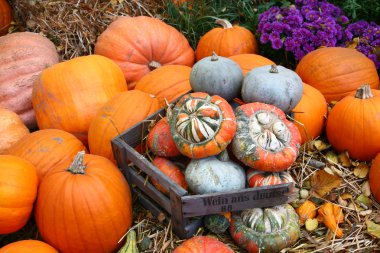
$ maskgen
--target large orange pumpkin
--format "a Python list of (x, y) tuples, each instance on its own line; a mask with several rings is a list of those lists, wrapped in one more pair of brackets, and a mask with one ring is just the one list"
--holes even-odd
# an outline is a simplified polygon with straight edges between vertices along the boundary
[(196, 51), (196, 60), (198, 61), (206, 57), (211, 56), (214, 51), (218, 56), (228, 57), (233, 55), (242, 54), (254, 54), (258, 52), (257, 43), (254, 35), (247, 29), (238, 25), (233, 25), (228, 21), (223, 19), (219, 19), (215, 21), (215, 23), (222, 26), (214, 28), (202, 36), (197, 46)]
[(56, 166), (44, 179), (41, 183), (35, 209), (35, 218), (40, 233), (44, 240), (62, 253), (96, 253), (113, 252), (119, 247), (118, 242), (128, 230), (132, 223), (132, 203), (130, 190), (127, 182), (117, 167), (107, 159), (99, 156), (86, 154), (80, 151), (73, 161), (66, 161)]
[[(120, 17), (110, 24), (107, 28), (98, 38), (95, 47), (95, 53), (105, 56), (115, 61), (122, 69), (128, 83), (137, 81), (143, 76), (152, 70), (163, 65), (169, 65), (174, 64), (192, 66), (194, 62), (194, 52), (187, 40), (182, 34), (173, 27), (156, 18), (144, 16), (136, 17)], [(134, 88), (130, 85), (129, 88)]]
[(240, 66), (242, 70), (244, 75), (245, 75), (250, 71), (255, 68), (267, 65), (271, 65), (275, 64), (274, 62), (269, 59), (257, 54), (237, 54), (239, 55), (234, 55), (229, 57), (230, 59), (234, 61)]
[(300, 61), (296, 69), (296, 71), (303, 81), (317, 89), (325, 96), (327, 102), (338, 101), (352, 92), (353, 92), (363, 84), (369, 84), (374, 89), (379, 89), (379, 77), (377, 73), (376, 68), (373, 62), (363, 54), (352, 48), (328, 47), (323, 48), (320, 48), (309, 53)]
[(28, 128), (24, 125), (19, 116), (15, 113), (11, 111), (6, 109), (0, 108), (0, 154), (4, 154), (9, 148), (26, 135), (29, 134)]
[(104, 105), (98, 112), (91, 124), (89, 129), (88, 136), (90, 153), (105, 157), (115, 162), (113, 155), (111, 144), (111, 140), (115, 137), (146, 118), (146, 117), (160, 109), (159, 101), (153, 96), (138, 90), (130, 90), (122, 93), (116, 96)]
[(145, 92), (156, 96), (160, 101), (166, 99), (168, 103), (172, 102), (177, 98), (191, 90), (190, 81), (189, 82), (190, 76), (191, 68), (187, 66), (179, 65), (167, 65), (154, 70), (140, 79), (137, 83), (135, 89), (140, 90)]
[(356, 93), (351, 94), (340, 101), (330, 111), (327, 119), (326, 132), (329, 143), (339, 152), (348, 151), (349, 156), (353, 159), (368, 161), (372, 160), (380, 151), (380, 91), (373, 89), (371, 90), (369, 85), (364, 85), (358, 89)]
[(41, 241), (35, 240), (20, 240), (22, 241), (17, 241), (13, 243), (9, 244), (5, 246), (0, 249), (0, 253), (57, 253), (59, 252), (49, 245)]
[(121, 69), (111, 60), (99, 55), (91, 55), (75, 58), (68, 61), (57, 64), (43, 71), (33, 88), (32, 100), (38, 125), (40, 129), (54, 128), (63, 130), (73, 134), (85, 144), (87, 144), (87, 133), (90, 124), (99, 109), (110, 99), (120, 92), (127, 90), (127, 86)]
[(8, 33), (8, 29), (10, 24), (12, 20), (11, 9), (8, 3), (7, 4), (7, 0), (0, 0), (0, 36), (5, 34)]
[(58, 54), (54, 45), (50, 40), (36, 33), (26, 32), (19, 32), (0, 37), (0, 106), (13, 111), (19, 114), (24, 123), (30, 128), (36, 128), (36, 123), (31, 99), (32, 93), (32, 88), (35, 82), (42, 70), (58, 62), (59, 58)]
[(7, 155), (0, 155), (0, 234), (6, 234), (14, 232), (22, 228), (27, 222), (32, 212), (34, 202), (37, 195), (38, 179), (35, 167), (30, 162), (18, 157)]
[(227, 245), (220, 241), (216, 238), (208, 236), (195, 236), (185, 241), (172, 252), (175, 253), (233, 253), (234, 251)]
[(71, 134), (62, 130), (56, 129), (45, 129), (36, 131), (26, 136), (15, 144), (8, 150), (8, 154), (20, 157), (32, 163), (36, 168), (39, 178), (42, 179), (49, 171), (53, 167), (63, 161), (72, 159), (76, 154), (78, 152), (82, 150), (86, 150), (86, 148), (81, 141)]
[(327, 104), (325, 99), (321, 92), (311, 86), (307, 84), (303, 83), (303, 94), (301, 99), (297, 106), (293, 109), (295, 122), (294, 123), (298, 128), (301, 135), (302, 140), (302, 144), (315, 138), (319, 136), (324, 129), (325, 121), (327, 117)]
[(372, 162), (369, 175), (369, 182), (372, 195), (374, 196), (378, 203), (380, 203), (380, 186), (379, 182), (380, 174), (380, 153), (378, 154), (377, 154), (375, 158)]

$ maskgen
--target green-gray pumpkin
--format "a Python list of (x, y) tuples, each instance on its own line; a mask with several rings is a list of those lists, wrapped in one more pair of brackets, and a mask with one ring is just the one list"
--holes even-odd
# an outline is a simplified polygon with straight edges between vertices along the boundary
[(293, 207), (288, 204), (267, 208), (257, 208), (245, 210), (238, 215), (233, 215), (230, 227), (230, 233), (236, 243), (241, 247), (247, 250), (251, 253), (258, 252), (266, 253), (268, 252), (272, 253), (281, 251), (281, 250), (294, 244), (300, 236), (300, 231), (299, 218)]
[(190, 84), (193, 91), (198, 92), (203, 92), (207, 93), (211, 95), (218, 95), (229, 101), (233, 100), (235, 98), (240, 96), (241, 89), (243, 77), (243, 73), (239, 65), (231, 59), (219, 56), (214, 53), (212, 56), (204, 58), (196, 63), (193, 67), (191, 71), (190, 78)]
[(269, 65), (256, 68), (247, 73), (243, 81), (241, 93), (244, 103), (259, 102), (276, 106), (286, 113), (290, 112), (300, 102), (303, 92), (303, 84), (301, 78), (293, 71), (282, 66)]
[(221, 214), (211, 214), (213, 215), (208, 215), (204, 217), (204, 223), (205, 227), (215, 234), (219, 234), (223, 233), (229, 228), (230, 224), (229, 220), (223, 215)]

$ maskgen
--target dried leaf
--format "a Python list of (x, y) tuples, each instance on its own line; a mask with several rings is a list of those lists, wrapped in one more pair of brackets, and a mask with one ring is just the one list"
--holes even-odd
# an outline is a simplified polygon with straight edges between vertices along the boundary
[(371, 235), (377, 238), (380, 238), (380, 225), (375, 223), (370, 220), (366, 220), (367, 232)]
[(376, 223), (380, 223), (380, 213), (376, 215), (375, 216), (373, 219), (374, 222)]
[(322, 151), (329, 148), (330, 146), (330, 145), (320, 140), (316, 140), (315, 142), (314, 140), (314, 146), (318, 151)]
[(349, 157), (347, 152), (343, 152), (339, 154), (338, 157), (339, 162), (342, 166), (346, 167), (350, 167), (351, 165), (351, 161)]
[(352, 195), (349, 193), (344, 193), (341, 195), (340, 196), (343, 200), (352, 199)]
[(310, 232), (316, 230), (318, 228), (318, 224), (319, 224), (317, 219), (316, 218), (310, 219), (312, 218), (308, 218), (305, 222), (305, 226), (306, 230)]
[(329, 152), (328, 151), (326, 155), (327, 161), (328, 161), (332, 163), (337, 164), (338, 162), (338, 157), (334, 152), (330, 151)]
[(360, 39), (361, 38), (357, 37), (355, 39), (354, 37), (350, 43), (349, 41), (347, 47), (350, 48), (356, 48), (358, 46)]
[(360, 195), (359, 195), (357, 199), (354, 201), (358, 204), (363, 207), (367, 209), (371, 207), (373, 203), (371, 199), (362, 194)]
[(342, 180), (339, 176), (332, 175), (323, 170), (319, 170), (312, 176), (311, 181), (311, 191), (312, 193), (316, 193), (319, 197), (322, 197), (328, 193), (332, 190), (340, 186), (342, 182)]
[(369, 166), (368, 165), (364, 163), (360, 163), (354, 170), (354, 175), (359, 178), (366, 178), (368, 174), (369, 170)]
[(370, 197), (371, 193), (369, 182), (370, 181), (366, 181), (362, 184), (361, 189), (362, 191), (364, 196), (369, 197)]

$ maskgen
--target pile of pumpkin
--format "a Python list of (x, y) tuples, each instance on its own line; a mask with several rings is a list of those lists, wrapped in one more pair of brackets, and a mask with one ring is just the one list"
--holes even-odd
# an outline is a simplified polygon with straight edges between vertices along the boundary
[[(43, 244), (47, 252), (111, 252), (120, 248), (119, 241), (132, 225), (132, 203), (128, 184), (116, 166), (110, 142), (116, 136), (191, 90), (198, 91), (182, 97), (169, 113), (164, 129), (173, 140), (176, 152), (195, 159), (194, 169), (201, 167), (198, 161), (203, 161), (222, 164), (215, 155), (226, 158), (225, 151), (229, 145), (235, 160), (234, 170), (244, 181), (235, 184), (229, 182), (225, 187), (245, 187), (245, 178), (241, 165), (264, 171), (282, 171), (289, 168), (297, 156), (299, 144), (315, 138), (323, 131), (327, 108), (326, 101), (340, 100), (328, 115), (326, 132), (331, 145), (339, 151), (347, 150), (353, 159), (370, 160), (380, 152), (380, 139), (378, 75), (372, 62), (353, 49), (335, 48), (323, 48), (310, 53), (299, 63), (296, 72), (277, 66), (270, 60), (258, 55), (255, 37), (247, 30), (223, 20), (217, 22), (224, 27), (214, 29), (204, 35), (194, 53), (184, 36), (172, 27), (157, 19), (142, 17), (119, 17), (98, 37), (94, 55), (80, 57), (60, 63), (54, 44), (42, 35), (28, 32), (10, 34), (0, 37), (0, 107), (1, 126), (0, 151), (0, 234), (12, 233), (22, 228), (33, 214), (42, 239), (50, 245)], [(248, 210), (232, 219), (231, 231), (238, 244), (252, 252), (274, 250), (294, 242), (299, 235), (298, 222), (288, 222), (298, 218), (290, 206), (268, 209), (264, 214), (261, 209)], [(262, 179), (269, 174), (251, 170), (248, 175), (250, 185), (261, 185), (266, 181), (284, 180), (280, 173), (270, 175), (271, 180)], [(255, 230), (267, 233), (272, 230), (273, 239), (259, 240), (251, 233)], [(379, 162), (373, 164), (370, 178), (373, 182), (380, 170)], [(1, 253), (33, 242), (28, 241), (1, 248)], [(376, 183), (371, 183), (373, 194), (379, 201), (380, 191)], [(234, 110), (228, 102), (240, 97), (241, 105)], [(262, 223), (250, 218), (264, 215), (268, 222)], [(296, 123), (288, 121), (284, 113), (292, 113)], [(204, 191), (195, 188), (188, 179), (190, 190), (200, 193)], [(152, 144), (150, 148), (162, 151), (164, 146)], [(287, 239), (277, 243), (281, 233), (286, 233)], [(235, 180), (229, 174), (227, 180)]]

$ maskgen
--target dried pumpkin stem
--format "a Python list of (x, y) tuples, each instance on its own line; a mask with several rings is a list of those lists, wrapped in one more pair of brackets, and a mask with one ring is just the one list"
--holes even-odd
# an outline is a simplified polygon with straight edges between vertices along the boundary
[(215, 54), (217, 53), (213, 51), (211, 58), (211, 61), (218, 61), (219, 58), (217, 54)]
[(85, 174), (85, 171), (84, 171), (86, 167), (83, 163), (83, 159), (85, 154), (85, 151), (79, 151), (75, 157), (72, 163), (68, 169), (68, 171), (74, 174)]
[(363, 85), (357, 89), (355, 96), (355, 98), (364, 99), (368, 99), (373, 97), (373, 95), (371, 91), (371, 88), (369, 84), (364, 84), (366, 85)]
[(276, 64), (273, 64), (272, 66), (271, 64), (271, 68), (269, 72), (272, 73), (277, 73), (275, 74), (279, 73), (278, 69)]
[(162, 66), (159, 62), (155, 61), (151, 61), (148, 65), (148, 66), (150, 70), (154, 70)]
[(215, 25), (216, 24), (223, 26), (224, 29), (228, 29), (233, 28), (232, 24), (227, 20), (223, 19), (218, 19), (215, 21)]

